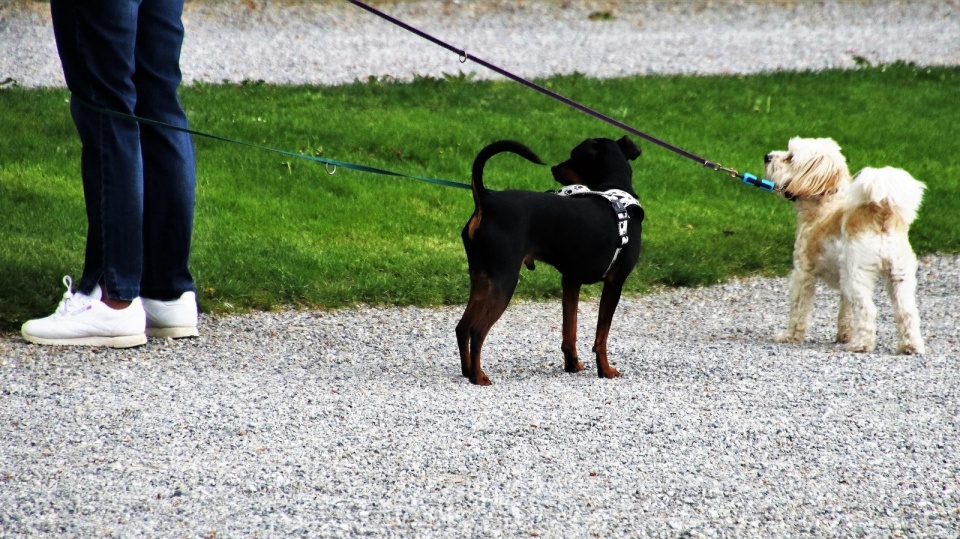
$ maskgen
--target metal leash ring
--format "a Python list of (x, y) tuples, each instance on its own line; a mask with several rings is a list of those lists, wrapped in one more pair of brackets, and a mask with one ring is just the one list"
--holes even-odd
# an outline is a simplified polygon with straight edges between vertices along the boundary
[(727, 173), (728, 173), (731, 178), (741, 178), (741, 174), (736, 170), (731, 168), (721, 167), (723, 168), (719, 169)]
[(331, 165), (330, 163), (325, 163), (325, 169), (328, 175), (335, 175), (337, 171), (337, 167), (336, 165), (332, 165), (332, 171), (331, 168), (330, 169)]
[(718, 163), (713, 163), (712, 171), (720, 172), (724, 172), (728, 174), (733, 178), (740, 178), (741, 174), (736, 170), (732, 168), (726, 167)]

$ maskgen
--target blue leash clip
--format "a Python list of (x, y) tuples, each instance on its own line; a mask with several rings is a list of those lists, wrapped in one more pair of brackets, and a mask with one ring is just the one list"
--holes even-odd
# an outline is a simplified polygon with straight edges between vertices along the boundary
[(771, 180), (758, 178), (756, 175), (744, 172), (742, 176), (743, 183), (754, 186), (769, 192), (775, 191), (775, 184)]

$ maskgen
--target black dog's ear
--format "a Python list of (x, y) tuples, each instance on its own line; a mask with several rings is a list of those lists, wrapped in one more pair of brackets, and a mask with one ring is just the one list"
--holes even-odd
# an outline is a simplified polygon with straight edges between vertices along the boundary
[(633, 160), (640, 156), (642, 152), (640, 148), (629, 138), (625, 135), (616, 142), (627, 160)]

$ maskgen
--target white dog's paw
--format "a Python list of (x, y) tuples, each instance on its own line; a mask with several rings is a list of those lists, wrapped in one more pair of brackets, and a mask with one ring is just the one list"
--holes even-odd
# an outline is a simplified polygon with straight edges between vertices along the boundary
[(914, 343), (912, 342), (905, 342), (899, 344), (897, 352), (899, 354), (908, 355), (925, 354), (925, 348), (923, 342)]
[(850, 342), (852, 337), (850, 331), (838, 331), (835, 338), (835, 342), (843, 344)]
[(802, 342), (804, 335), (802, 332), (787, 330), (775, 334), (774, 338), (775, 342), (780, 343), (797, 343)]
[(865, 342), (850, 342), (844, 347), (848, 352), (861, 353), (868, 353), (873, 351), (875, 347), (873, 343)]

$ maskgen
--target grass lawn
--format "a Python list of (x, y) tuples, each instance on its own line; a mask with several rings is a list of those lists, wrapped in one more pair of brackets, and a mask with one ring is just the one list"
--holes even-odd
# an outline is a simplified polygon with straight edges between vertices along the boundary
[[(199, 177), (193, 267), (204, 312), (301, 306), (335, 308), (359, 303), (436, 305), (465, 302), (469, 282), (459, 232), (473, 209), (469, 191), (347, 170), (330, 175), (316, 163), (213, 140), (196, 138)], [(551, 89), (706, 158), (760, 175), (765, 152), (784, 148), (789, 136), (830, 136), (841, 144), (853, 171), (864, 166), (898, 165), (929, 186), (911, 238), (917, 253), (960, 251), (960, 223), (953, 203), (960, 198), (960, 160), (955, 156), (960, 133), (960, 68), (921, 68), (899, 64), (854, 70), (719, 77), (633, 77), (606, 81), (570, 75), (539, 81)], [(194, 129), (244, 141), (417, 175), (468, 182), (471, 161), (481, 146), (504, 137), (528, 143), (548, 163), (560, 162), (583, 137), (620, 137), (622, 132), (509, 81), (475, 81), (453, 76), (405, 83), (370, 81), (335, 87), (281, 87), (258, 84), (189, 86), (181, 94)], [(0, 269), (9, 277), (0, 282), (0, 330), (16, 329), (27, 318), (49, 314), (62, 294), (61, 275), (80, 273), (86, 228), (79, 172), (80, 145), (70, 118), (65, 89), (0, 89), (0, 221)], [(704, 286), (737, 276), (788, 272), (794, 221), (789, 203), (640, 140), (644, 155), (634, 163), (636, 189), (646, 210), (641, 261), (627, 285), (628, 292), (641, 293), (656, 285)], [(487, 187), (541, 190), (555, 188), (548, 169), (504, 154), (486, 165)], [(517, 296), (542, 299), (560, 295), (559, 276), (542, 264), (534, 272), (523, 271)]]

